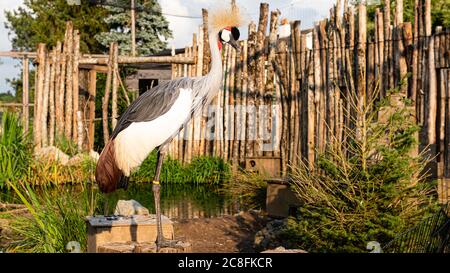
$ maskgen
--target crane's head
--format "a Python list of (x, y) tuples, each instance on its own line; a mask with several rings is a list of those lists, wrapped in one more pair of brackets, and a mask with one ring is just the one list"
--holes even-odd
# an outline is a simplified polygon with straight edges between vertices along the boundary
[(240, 32), (238, 28), (236, 27), (226, 27), (219, 32), (219, 40), (218, 45), (220, 50), (221, 49), (223, 43), (227, 43), (229, 44), (237, 50), (239, 51), (240, 49), (238, 42), (240, 36)]

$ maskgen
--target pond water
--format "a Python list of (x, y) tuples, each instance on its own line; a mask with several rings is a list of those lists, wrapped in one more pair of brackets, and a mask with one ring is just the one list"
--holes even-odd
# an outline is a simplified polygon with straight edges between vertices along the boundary
[[(218, 186), (199, 184), (195, 185), (191, 184), (171, 184), (162, 184), (161, 189), (161, 208), (164, 215), (175, 220), (216, 217), (226, 215), (232, 215), (240, 211), (240, 206), (239, 201), (233, 200), (222, 192)], [(155, 213), (152, 187), (151, 183), (143, 184), (130, 183), (127, 190), (121, 190), (104, 196), (104, 208), (103, 210), (105, 214), (113, 213), (116, 204), (118, 200), (125, 200), (134, 199), (150, 210), (150, 213)], [(45, 189), (46, 192), (61, 192), (61, 188), (65, 192), (80, 192), (80, 186), (76, 186), (64, 185)], [(6, 202), (17, 203), (17, 197), (11, 191), (0, 193), (0, 201)], [(43, 189), (35, 189), (38, 194)]]

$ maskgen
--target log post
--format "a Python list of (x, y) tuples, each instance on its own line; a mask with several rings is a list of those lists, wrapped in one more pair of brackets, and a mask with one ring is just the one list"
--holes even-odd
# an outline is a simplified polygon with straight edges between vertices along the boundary
[(57, 50), (58, 49), (54, 48), (51, 55), (51, 70), (49, 93), (49, 107), (50, 113), (49, 118), (50, 116), (49, 125), (49, 145), (52, 146), (54, 145), (55, 129), (55, 90), (56, 85), (55, 83), (56, 75), (57, 59)]
[(72, 130), (73, 134), (73, 141), (77, 144), (78, 136), (77, 138), (78, 132), (78, 127), (77, 123), (78, 123), (77, 115), (79, 107), (79, 69), (80, 47), (80, 35), (78, 30), (74, 30), (73, 39), (74, 39), (73, 44), (73, 86), (73, 126)]
[(36, 79), (36, 89), (34, 101), (35, 106), (34, 110), (33, 131), (34, 142), (35, 148), (42, 148), (42, 122), (41, 120), (43, 108), (42, 108), (45, 71), (45, 61), (46, 49), (45, 44), (39, 44), (37, 52), (37, 61), (38, 65)]
[(205, 75), (208, 73), (211, 60), (209, 44), (208, 20), (208, 10), (206, 9), (202, 9), (203, 27), (203, 46), (204, 44), (203, 51), (203, 59), (202, 64), (203, 62), (203, 67), (202, 74)]
[(66, 87), (66, 96), (65, 103), (66, 101), (65, 118), (65, 135), (68, 140), (72, 139), (73, 119), (73, 62), (74, 58), (73, 53), (73, 26), (72, 22), (67, 22), (67, 31), (68, 35), (67, 44), (67, 50), (66, 54), (67, 62), (66, 70), (67, 68), (66, 76), (67, 74)]
[(102, 100), (102, 112), (103, 128), (104, 144), (106, 145), (109, 140), (109, 127), (108, 116), (109, 100), (111, 89), (111, 82), (113, 75), (113, 65), (114, 67), (113, 61), (114, 57), (115, 43), (111, 43), (109, 51), (108, 68), (107, 76), (105, 85), (105, 89), (104, 96)]
[(119, 77), (118, 64), (118, 44), (114, 42), (114, 47), (112, 63), (113, 68), (112, 69), (112, 123), (112, 130), (114, 130), (117, 124), (118, 112), (118, 101), (117, 103), (118, 97), (118, 88), (119, 82), (118, 75)]
[(436, 140), (436, 130), (437, 98), (437, 86), (435, 58), (434, 43), (434, 38), (432, 35), (431, 8), (431, 0), (425, 0), (425, 33), (428, 38), (428, 70), (429, 76), (428, 89), (428, 104), (427, 127), (427, 140), (429, 145), (433, 145), (430, 148), (433, 156), (435, 155), (436, 147), (435, 148)]
[(95, 136), (95, 111), (96, 89), (96, 82), (97, 72), (94, 70), (90, 70), (89, 73), (89, 89), (88, 87), (89, 95), (89, 115), (88, 136), (88, 151), (93, 150), (94, 146)]
[(44, 64), (45, 68), (44, 79), (44, 83), (42, 99), (42, 112), (41, 121), (42, 143), (43, 147), (44, 147), (48, 146), (48, 114), (49, 98), (50, 78), (51, 74), (50, 67), (50, 59), (48, 55), (49, 54), (46, 54)]
[(28, 134), (29, 130), (29, 60), (27, 56), (25, 56), (22, 60), (22, 66), (23, 70), (22, 83), (23, 90), (22, 99), (22, 118), (23, 122), (24, 134)]

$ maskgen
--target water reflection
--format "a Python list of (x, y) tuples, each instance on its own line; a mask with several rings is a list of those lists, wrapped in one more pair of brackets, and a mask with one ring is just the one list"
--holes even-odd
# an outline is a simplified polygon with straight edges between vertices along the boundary
[[(163, 214), (170, 218), (179, 220), (184, 219), (218, 217), (216, 216), (231, 215), (238, 212), (238, 208), (237, 203), (224, 196), (217, 187), (205, 185), (190, 185), (169, 184), (161, 186), (161, 208)], [(108, 203), (115, 205), (120, 198), (125, 200), (134, 199), (149, 209), (150, 213), (154, 213), (154, 202), (151, 184), (131, 184), (127, 191), (121, 190), (114, 194), (108, 197)]]
[[(232, 215), (239, 212), (239, 205), (237, 201), (232, 200), (220, 191), (220, 187), (216, 186), (197, 184), (199, 185), (187, 184), (162, 184), (161, 191), (161, 208), (164, 215), (175, 220), (216, 217), (226, 215)], [(97, 199), (97, 208), (93, 214), (103, 214), (107, 215), (113, 213), (118, 200), (127, 200), (134, 199), (150, 210), (150, 213), (155, 213), (153, 196), (151, 183), (143, 184), (130, 183), (128, 190), (122, 190), (106, 195), (100, 194), (101, 198)], [(83, 189), (79, 186), (66, 185), (64, 186), (53, 186), (41, 188), (35, 188), (34, 190), (38, 196), (44, 191), (52, 196), (64, 194), (68, 198), (76, 199), (81, 202), (84, 202), (83, 194), (79, 194)], [(0, 201), (10, 203), (21, 203), (12, 191), (4, 191), (0, 193)], [(86, 192), (90, 197), (91, 193), (88, 188)], [(97, 190), (93, 193), (96, 194)]]

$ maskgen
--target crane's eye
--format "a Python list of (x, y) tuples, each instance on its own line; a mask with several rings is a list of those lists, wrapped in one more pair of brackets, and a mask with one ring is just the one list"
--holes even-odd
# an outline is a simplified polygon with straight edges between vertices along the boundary
[(220, 37), (223, 42), (229, 42), (231, 39), (231, 31), (227, 30), (228, 29), (223, 29), (221, 32)]

